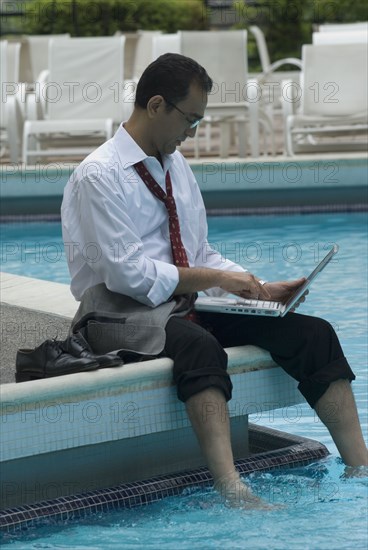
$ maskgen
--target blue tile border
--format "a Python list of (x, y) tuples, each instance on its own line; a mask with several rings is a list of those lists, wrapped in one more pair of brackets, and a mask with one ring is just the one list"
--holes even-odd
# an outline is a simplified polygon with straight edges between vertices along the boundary
[[(212, 485), (212, 478), (206, 467), (195, 470), (159, 476), (143, 481), (125, 483), (117, 486), (64, 497), (0, 511), (0, 530), (12, 532), (48, 523), (83, 517), (91, 513), (102, 512), (118, 508), (128, 508), (145, 505), (162, 499), (169, 496), (179, 495), (184, 489), (196, 486), (206, 487)], [(250, 424), (249, 429), (249, 437), (252, 456), (236, 461), (237, 468), (241, 475), (246, 475), (256, 471), (273, 470), (283, 468), (301, 467), (315, 461), (326, 457), (329, 453), (324, 445), (316, 441), (267, 428)]]
[(355, 203), (351, 204), (329, 204), (307, 205), (294, 205), (254, 207), (230, 208), (207, 208), (206, 211), (208, 216), (220, 216), (255, 215), (279, 215), (302, 214), (333, 213), (349, 213), (364, 212), (368, 211), (368, 203)]
[[(262, 206), (246, 207), (239, 208), (235, 207), (227, 208), (207, 208), (207, 216), (230, 216), (253, 215), (277, 215), (300, 214), (344, 212), (368, 212), (368, 203), (353, 203), (351, 204), (327, 204), (305, 205)], [(0, 223), (16, 223), (39, 222), (59, 222), (61, 219), (59, 214), (16, 214), (12, 215), (0, 215)]]
[(19, 214), (21, 215), (14, 214), (14, 215), (11, 214), (7, 215), (0, 215), (0, 223), (16, 223), (39, 222), (60, 222), (61, 218), (60, 214)]

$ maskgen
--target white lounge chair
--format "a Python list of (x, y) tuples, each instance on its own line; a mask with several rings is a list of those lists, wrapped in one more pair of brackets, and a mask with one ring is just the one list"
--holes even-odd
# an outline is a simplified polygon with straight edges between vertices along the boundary
[(133, 67), (133, 80), (137, 82), (145, 69), (152, 61), (154, 59), (152, 54), (153, 46), (153, 40), (155, 36), (159, 36), (161, 33), (161, 31), (147, 31), (139, 30), (137, 34), (138, 34), (138, 39), (136, 44)]
[[(248, 81), (247, 44), (247, 33), (244, 29), (237, 31), (181, 31), (181, 53), (196, 60), (203, 66), (214, 81), (213, 90), (209, 96), (206, 112), (206, 121), (218, 123), (220, 127), (220, 157), (228, 157), (231, 134), (231, 127), (235, 122), (238, 127), (238, 149), (240, 157), (244, 157), (246, 153), (246, 138), (249, 133), (250, 150), (252, 157), (258, 157), (260, 153), (259, 138), (260, 134), (259, 129), (260, 125), (270, 140), (270, 149), (274, 150), (271, 122), (265, 114), (260, 111), (257, 95), (257, 83)], [(245, 131), (245, 125), (249, 125), (249, 132)]]
[(5, 93), (5, 84), (7, 81), (7, 49), (8, 43), (5, 39), (0, 42), (0, 113), (1, 117), (0, 124), (0, 155), (3, 156), (6, 151), (6, 124), (7, 114)]
[[(310, 152), (367, 150), (368, 115), (367, 110), (367, 69), (368, 65), (366, 44), (336, 44), (334, 45), (304, 45), (302, 49), (302, 75), (300, 92), (301, 96), (301, 102), (300, 109), (294, 114), (292, 98), (283, 96), (286, 150), (288, 155), (303, 152)], [(287, 82), (282, 84), (286, 88)]]
[(354, 31), (367, 30), (368, 26), (368, 22), (366, 20), (365, 22), (343, 23), (335, 23), (319, 25), (318, 29), (320, 33), (321, 32), (343, 32), (347, 31), (349, 32)]
[(18, 162), (20, 154), (21, 138), (24, 116), (22, 101), (22, 95), (21, 85), (19, 79), (20, 50), (21, 46), (20, 42), (10, 42), (5, 40), (1, 41), (0, 78), (1, 93), (0, 102), (1, 132), (1, 156), (9, 153), (10, 161), (14, 163)]
[[(261, 103), (262, 107), (267, 113), (271, 120), (273, 125), (275, 125), (275, 117), (282, 115), (281, 98), (282, 92), (282, 81), (287, 80), (291, 80), (295, 85), (299, 86), (301, 64), (301, 59), (292, 57), (284, 58), (271, 62), (269, 52), (263, 31), (257, 26), (250, 26), (249, 30), (255, 38), (260, 62), (262, 69), (261, 73), (254, 75), (258, 82), (261, 90)], [(285, 66), (292, 66), (293, 69), (285, 70)]]
[(365, 30), (347, 31), (325, 32), (314, 32), (312, 35), (312, 43), (316, 45), (333, 44), (361, 43), (367, 44), (368, 40), (368, 28)]
[(153, 36), (152, 45), (152, 59), (155, 60), (160, 56), (166, 53), (174, 53), (181, 54), (181, 41), (179, 33), (170, 33), (168, 34), (158, 34)]
[(20, 77), (21, 81), (32, 85), (37, 81), (39, 81), (40, 75), (43, 71), (48, 69), (49, 65), (48, 54), (49, 56), (49, 43), (50, 39), (59, 39), (71, 37), (69, 33), (64, 34), (50, 35), (26, 35), (22, 36), (22, 43), (20, 63)]
[(262, 69), (262, 77), (265, 78), (269, 77), (269, 76), (281, 67), (285, 65), (292, 65), (300, 69), (301, 67), (301, 60), (293, 57), (280, 59), (272, 63), (271, 63), (267, 45), (263, 31), (257, 26), (250, 26), (250, 30), (254, 37), (256, 41), (257, 47)]
[(124, 78), (127, 80), (132, 80), (133, 76), (134, 64), (135, 55), (137, 43), (139, 38), (139, 34), (135, 32), (115, 31), (114, 36), (125, 36), (124, 57)]
[[(20, 95), (19, 93), (21, 112), (24, 120), (29, 119), (37, 119), (40, 114), (45, 112), (47, 105), (40, 90), (48, 80), (49, 54), (49, 40), (64, 39), (71, 37), (69, 33), (64, 34), (42, 35), (25, 35), (21, 36), (20, 62), (19, 67)], [(38, 96), (37, 101), (30, 94), (35, 93), (37, 87)], [(41, 105), (37, 105), (40, 100)]]
[(124, 103), (124, 120), (128, 119), (132, 112), (133, 112), (136, 88), (140, 77), (147, 66), (154, 60), (153, 51), (153, 42), (155, 37), (162, 35), (161, 31), (152, 31), (140, 30), (135, 34), (137, 35), (134, 47), (134, 52), (132, 61), (131, 76), (125, 73), (124, 91), (124, 95), (123, 99)]
[[(50, 40), (49, 49), (49, 79), (40, 92), (46, 97), (47, 110), (42, 120), (27, 120), (24, 124), (22, 161), (26, 164), (32, 159), (43, 157), (80, 156), (87, 154), (96, 146), (96, 137), (98, 142), (106, 140), (112, 136), (114, 125), (118, 125), (123, 117), (123, 106), (124, 37), (100, 37), (96, 38), (73, 38), (62, 40)], [(35, 139), (38, 146), (32, 145)]]

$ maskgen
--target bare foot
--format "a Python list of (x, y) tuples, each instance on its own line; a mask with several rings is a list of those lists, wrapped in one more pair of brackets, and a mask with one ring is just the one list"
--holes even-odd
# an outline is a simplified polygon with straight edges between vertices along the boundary
[(240, 508), (250, 510), (273, 510), (276, 508), (260, 498), (256, 496), (246, 484), (242, 482), (239, 475), (228, 477), (223, 477), (216, 481), (214, 487), (224, 499), (226, 505), (236, 508)]
[(343, 476), (345, 478), (350, 478), (354, 477), (361, 478), (367, 478), (368, 476), (368, 466), (355, 466), (357, 467), (350, 466), (346, 466), (345, 469)]

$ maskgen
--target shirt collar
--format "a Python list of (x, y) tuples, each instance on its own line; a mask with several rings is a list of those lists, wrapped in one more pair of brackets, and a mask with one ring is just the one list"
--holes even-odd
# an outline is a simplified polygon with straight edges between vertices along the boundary
[[(141, 161), (147, 160), (149, 165), (150, 162), (159, 162), (154, 156), (148, 156), (139, 146), (125, 129), (122, 122), (120, 125), (113, 138), (114, 144), (121, 163), (124, 165), (124, 169), (129, 167)], [(169, 169), (173, 161), (173, 155), (164, 155), (163, 159), (164, 169), (165, 172)]]

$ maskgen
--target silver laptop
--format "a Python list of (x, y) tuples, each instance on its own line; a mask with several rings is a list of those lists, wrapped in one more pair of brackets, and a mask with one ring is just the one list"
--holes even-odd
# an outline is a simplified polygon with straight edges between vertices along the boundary
[(325, 267), (329, 263), (332, 258), (338, 251), (338, 246), (334, 245), (327, 254), (307, 278), (305, 282), (285, 304), (279, 302), (259, 300), (244, 299), (233, 295), (229, 297), (198, 297), (195, 303), (195, 310), (200, 311), (214, 312), (249, 315), (284, 316), (289, 312), (308, 288), (317, 276)]

